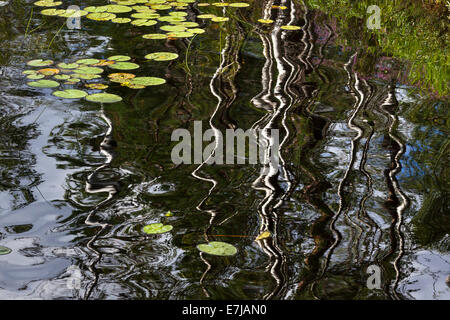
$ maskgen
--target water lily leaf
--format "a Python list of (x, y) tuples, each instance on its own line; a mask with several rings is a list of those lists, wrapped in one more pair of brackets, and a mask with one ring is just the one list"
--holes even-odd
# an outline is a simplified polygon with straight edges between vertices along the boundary
[(58, 16), (63, 17), (69, 18), (70, 17), (81, 17), (87, 15), (88, 13), (88, 12), (83, 10), (65, 9), (67, 10), (63, 10), (63, 12), (59, 13)]
[(124, 13), (132, 11), (132, 8), (129, 7), (124, 5), (106, 5), (107, 9), (106, 11), (110, 13)]
[(113, 103), (117, 102), (122, 101), (122, 98), (119, 96), (114, 94), (102, 93), (96, 93), (94, 94), (93, 94), (86, 96), (86, 100), (93, 102), (100, 103)]
[(56, 9), (52, 8), (54, 9), (45, 9), (40, 12), (43, 15), (51, 16), (55, 16), (61, 14), (62, 14), (66, 11), (63, 9)]
[(158, 22), (154, 20), (152, 20), (142, 19), (132, 20), (131, 24), (138, 26), (151, 26), (156, 24)]
[(103, 73), (104, 70), (102, 68), (86, 66), (82, 66), (74, 70), (74, 72), (81, 74), (99, 74)]
[(130, 73), (113, 73), (109, 75), (108, 76), (112, 82), (117, 82), (121, 83), (122, 82), (127, 81), (130, 79), (135, 78), (135, 75)]
[(123, 5), (130, 6), (134, 5), (140, 1), (128, 0), (123, 0), (121, 1), (113, 1), (111, 2), (116, 2), (118, 4)]
[(40, 79), (45, 78), (45, 75), (41, 74), (30, 74), (29, 76), (28, 74), (26, 78), (32, 80), (36, 80)]
[(105, 21), (110, 20), (116, 18), (116, 15), (112, 13), (102, 12), (96, 12), (94, 13), (89, 13), (86, 17), (86, 18), (97, 21)]
[(107, 66), (115, 63), (115, 61), (107, 60), (102, 59), (102, 60), (99, 61), (101, 62), (91, 65), (94, 66)]
[(151, 12), (139, 12), (131, 15), (132, 18), (139, 19), (155, 19), (160, 17), (160, 14)]
[(221, 3), (212, 3), (213, 6), (220, 7), (224, 7), (229, 6), (229, 3), (223, 2), (219, 2)]
[(144, 233), (151, 234), (160, 234), (168, 232), (172, 230), (174, 226), (170, 225), (165, 225), (161, 223), (154, 223), (146, 226), (142, 229)]
[(67, 84), (74, 84), (80, 82), (80, 79), (75, 78), (71, 78), (69, 79), (64, 83)]
[(111, 22), (116, 23), (122, 24), (123, 23), (128, 23), (132, 21), (132, 19), (128, 18), (115, 18), (111, 20)]
[(0, 246), (0, 255), (5, 255), (10, 253), (13, 251), (9, 248), (4, 246)]
[(171, 6), (169, 5), (164, 5), (160, 4), (162, 5), (152, 5), (152, 8), (156, 10), (164, 10), (171, 9)]
[(125, 86), (129, 87), (127, 88), (136, 89), (144, 89), (145, 87), (146, 86), (131, 83), (129, 82), (125, 82), (120, 85)]
[(176, 24), (179, 26), (183, 26), (187, 28), (193, 28), (199, 26), (199, 24), (195, 22), (181, 22)]
[(170, 16), (179, 17), (183, 17), (187, 16), (187, 13), (183, 11), (176, 11), (174, 12), (170, 12), (169, 14)]
[(131, 79), (129, 82), (134, 85), (148, 86), (152, 86), (159, 85), (166, 83), (166, 80), (161, 78), (153, 77), (138, 77)]
[(57, 64), (57, 66), (63, 69), (75, 69), (79, 67), (79, 64), (77, 63), (61, 63)]
[(275, 9), (279, 9), (284, 10), (288, 8), (285, 6), (272, 5), (272, 8)]
[(58, 80), (66, 80), (70, 79), (70, 76), (68, 75), (56, 75), (52, 78), (54, 78)]
[(51, 68), (44, 68), (46, 69), (42, 69), (38, 70), (38, 72), (46, 76), (49, 76), (54, 75), (59, 73), (60, 71), (59, 69)]
[(232, 7), (236, 7), (240, 8), (243, 7), (247, 7), (251, 5), (247, 3), (236, 2), (238, 3), (230, 3), (229, 6)]
[(59, 1), (55, 2), (51, 1), (53, 0), (42, 0), (34, 3), (34, 5), (38, 6), (47, 7), (51, 7), (58, 6), (62, 4), (63, 3)]
[(208, 3), (198, 3), (197, 6), (201, 7), (205, 7), (211, 5)]
[(269, 231), (265, 231), (263, 232), (259, 235), (257, 236), (255, 240), (257, 241), (260, 240), (267, 238), (271, 236), (271, 233)]
[(286, 30), (299, 30), (302, 28), (298, 26), (284, 25), (286, 26), (281, 26), (281, 29)]
[(51, 80), (37, 80), (39, 81), (29, 82), (27, 83), (29, 86), (41, 88), (49, 88), (58, 87), (59, 85), (59, 83), (55, 81)]
[(118, 62), (127, 61), (131, 60), (131, 57), (123, 55), (117, 55), (113, 56), (106, 58), (109, 60), (113, 60)]
[(72, 78), (75, 78), (87, 80), (91, 80), (99, 78), (101, 78), (102, 77), (98, 74), (88, 74), (76, 73), (72, 75)]
[(193, 3), (196, 1), (194, 0), (178, 0), (178, 2), (183, 3)]
[(211, 21), (216, 22), (224, 22), (229, 20), (229, 18), (227, 17), (215, 17), (211, 19)]
[(204, 19), (211, 19), (216, 17), (216, 15), (212, 14), (201, 14), (203, 15), (198, 15), (197, 18)]
[(258, 22), (265, 24), (270, 24), (274, 22), (273, 20), (267, 19), (258, 19)]
[(27, 62), (27, 65), (32, 66), (39, 67), (48, 66), (54, 63), (53, 62), (52, 60), (48, 60), (36, 59)]
[(199, 250), (208, 254), (220, 256), (231, 256), (236, 254), (237, 252), (237, 248), (230, 244), (224, 242), (216, 241), (212, 241), (206, 244), (200, 244), (197, 246), (198, 250)]
[(89, 84), (85, 84), (85, 88), (86, 87), (90, 89), (101, 90), (108, 88), (108, 85), (103, 84), (99, 83), (93, 83)]
[(165, 31), (174, 32), (184, 31), (187, 28), (183, 26), (166, 25), (162, 26), (161, 25), (160, 29)]
[(131, 70), (139, 68), (139, 65), (134, 63), (128, 62), (118, 62), (114, 64), (109, 66), (109, 67), (113, 69), (124, 70)]
[(65, 89), (67, 90), (60, 91), (56, 91), (52, 93), (53, 95), (61, 98), (70, 99), (78, 99), (83, 98), (87, 96), (87, 93), (81, 90), (73, 89)]
[(167, 35), (165, 34), (146, 34), (142, 36), (143, 38), (148, 39), (166, 39), (167, 37)]
[(172, 60), (178, 58), (178, 54), (170, 52), (154, 52), (156, 53), (147, 54), (145, 57), (146, 59), (158, 61), (167, 61)]
[(77, 61), (76, 62), (76, 63), (86, 65), (92, 65), (100, 62), (100, 60), (99, 59), (95, 59), (89, 58), (87, 59), (81, 59)]
[(186, 21), (186, 19), (185, 17), (167, 16), (162, 16), (157, 19), (158, 21), (169, 22), (181, 22)]
[(170, 38), (185, 38), (194, 36), (194, 34), (190, 32), (184, 31), (180, 32), (173, 32), (166, 35)]
[(95, 13), (101, 13), (107, 11), (107, 6), (89, 6), (83, 9), (83, 10), (88, 12)]
[(201, 34), (205, 32), (205, 30), (200, 28), (193, 28), (191, 29), (187, 29), (187, 33), (188, 32), (195, 34)]
[(162, 4), (166, 2), (166, 0), (149, 0), (148, 3), (149, 4)]
[(37, 74), (37, 71), (35, 70), (26, 70), (22, 72), (22, 74), (27, 75)]
[(147, 6), (135, 5), (136, 6), (132, 6), (132, 10), (133, 9), (138, 12), (156, 12), (156, 10), (154, 10)]

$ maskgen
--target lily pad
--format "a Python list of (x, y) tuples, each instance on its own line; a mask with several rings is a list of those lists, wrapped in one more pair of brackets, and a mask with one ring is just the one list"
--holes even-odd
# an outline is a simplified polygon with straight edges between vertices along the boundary
[(53, 9), (45, 9), (40, 12), (42, 15), (53, 16), (60, 15), (58, 14), (62, 14), (66, 11), (63, 9), (57, 9), (51, 8)]
[(162, 78), (154, 77), (137, 77), (135, 78), (134, 78), (129, 81), (130, 83), (135, 85), (150, 86), (160, 85), (166, 83), (166, 80)]
[(58, 87), (59, 85), (59, 83), (55, 81), (51, 80), (37, 80), (39, 81), (30, 82), (26, 83), (30, 86), (40, 88), (51, 88)]
[(198, 250), (199, 250), (208, 254), (220, 256), (231, 256), (236, 254), (237, 252), (237, 248), (230, 244), (223, 242), (216, 241), (212, 241), (206, 244), (200, 244), (197, 246)]
[(142, 229), (143, 232), (149, 234), (160, 234), (168, 232), (172, 230), (174, 226), (170, 225), (165, 225), (161, 223), (154, 223), (146, 226)]
[(190, 32), (184, 31), (180, 32), (173, 32), (166, 35), (170, 38), (186, 38), (194, 36), (194, 34)]
[(212, 3), (213, 6), (220, 7), (224, 7), (229, 6), (229, 3), (223, 2), (219, 2), (221, 3)]
[(162, 5), (156, 5), (152, 6), (153, 9), (158, 10), (164, 10), (171, 9), (171, 6), (170, 5), (166, 5), (160, 4)]
[(37, 74), (37, 71), (35, 70), (26, 70), (21, 73), (25, 75)]
[(59, 1), (55, 2), (51, 1), (53, 0), (42, 0), (34, 3), (34, 5), (38, 6), (47, 7), (51, 7), (58, 6), (62, 4), (63, 3)]
[(174, 12), (170, 12), (169, 14), (170, 16), (179, 17), (183, 17), (187, 16), (187, 13), (183, 11), (176, 11)]
[(123, 55), (117, 55), (109, 57), (106, 59), (110, 60), (119, 61), (117, 62), (127, 61), (131, 60), (131, 57)]
[(160, 29), (165, 31), (172, 32), (176, 32), (185, 31), (186, 27), (182, 26), (165, 25), (163, 26), (161, 26)]
[(173, 23), (176, 22), (181, 22), (186, 21), (186, 19), (185, 17), (167, 16), (162, 16), (164, 17), (160, 17), (156, 20), (161, 21)]
[(92, 83), (88, 84), (84, 84), (86, 85), (84, 86), (90, 89), (101, 90), (108, 88), (108, 85), (103, 84), (99, 83)]
[(211, 5), (208, 3), (198, 3), (197, 6), (201, 7), (205, 7)]
[(9, 248), (4, 246), (0, 246), (0, 255), (5, 255), (10, 253), (13, 251)]
[(77, 61), (76, 62), (76, 63), (81, 64), (88, 65), (92, 65), (100, 62), (100, 60), (98, 59), (89, 58), (87, 59), (81, 59)]
[(247, 3), (236, 2), (238, 3), (230, 3), (229, 6), (232, 7), (236, 7), (240, 8), (243, 7), (247, 7), (251, 5)]
[(274, 22), (273, 20), (269, 19), (258, 19), (258, 22), (265, 24), (270, 24)]
[(107, 6), (90, 6), (83, 9), (83, 10), (88, 12), (95, 13), (101, 13), (107, 11)]
[(52, 78), (54, 78), (58, 80), (66, 80), (70, 79), (70, 76), (68, 75), (56, 75)]
[(96, 13), (91, 13), (86, 16), (86, 18), (97, 21), (105, 21), (110, 20), (116, 18), (116, 15), (112, 13), (102, 12), (94, 12)]
[(139, 12), (131, 15), (132, 18), (139, 19), (155, 19), (160, 17), (161, 16), (157, 13), (149, 12)]
[(192, 29), (187, 29), (188, 32), (195, 34), (200, 34), (205, 33), (205, 30), (203, 29), (198, 28), (194, 28)]
[(132, 20), (131, 24), (138, 26), (151, 26), (157, 24), (157, 21), (153, 20), (142, 19)]
[(28, 74), (26, 78), (32, 80), (36, 80), (45, 78), (45, 75), (41, 74), (30, 74), (29, 76)]
[(213, 14), (201, 14), (203, 15), (198, 15), (197, 18), (204, 19), (211, 19), (217, 16)]
[(286, 30), (299, 30), (302, 28), (298, 26), (284, 25), (286, 26), (281, 26), (281, 29)]
[(99, 74), (103, 73), (104, 70), (102, 68), (86, 66), (83, 66), (76, 69), (74, 69), (74, 72), (81, 74)]
[(44, 68), (46, 69), (42, 69), (38, 70), (38, 72), (46, 76), (49, 76), (54, 75), (60, 73), (60, 70), (59, 69), (51, 68)]
[(134, 63), (128, 62), (118, 62), (114, 64), (109, 66), (109, 67), (113, 69), (124, 70), (131, 70), (139, 68), (139, 65)]
[(67, 90), (60, 91), (56, 91), (52, 93), (55, 96), (67, 99), (78, 99), (83, 98), (87, 96), (87, 93), (81, 90), (71, 89), (65, 89)]
[(71, 76), (74, 78), (87, 80), (91, 80), (95, 79), (100, 78), (102, 77), (98, 74), (88, 74), (76, 73)]
[(132, 21), (132, 19), (128, 18), (115, 18), (111, 20), (111, 22), (116, 23), (122, 24), (123, 23), (128, 23)]
[(211, 19), (211, 21), (216, 22), (225, 22), (229, 20), (229, 18), (227, 17), (215, 17)]
[(75, 69), (79, 67), (79, 64), (77, 63), (60, 63), (56, 65), (59, 67), (65, 69)]
[(106, 11), (110, 13), (124, 13), (132, 11), (132, 8), (128, 7), (129, 6), (119, 5), (106, 5), (107, 9)]
[(27, 63), (29, 66), (33, 66), (38, 67), (48, 66), (54, 63), (53, 62), (52, 60), (35, 59), (35, 60), (28, 61)]
[(188, 21), (184, 22), (177, 23), (177, 25), (186, 27), (187, 28), (191, 28), (198, 27), (199, 25), (198, 23), (194, 22), (186, 22)]
[(145, 39), (166, 39), (167, 37), (167, 35), (165, 34), (146, 34), (142, 36)]
[(170, 52), (154, 52), (156, 53), (147, 54), (145, 57), (146, 59), (158, 61), (166, 61), (173, 60), (177, 58), (178, 58), (178, 54)]
[(119, 96), (114, 94), (104, 93), (96, 93), (94, 94), (93, 94), (86, 96), (86, 100), (93, 102), (100, 103), (113, 103), (117, 102), (122, 101), (122, 98)]
[(88, 13), (87, 11), (81, 10), (67, 9), (65, 10), (61, 10), (64, 12), (59, 13), (58, 16), (67, 18), (71, 17), (75, 18), (77, 17), (81, 17), (87, 15)]
[(122, 82), (127, 81), (130, 79), (135, 78), (135, 75), (130, 73), (113, 73), (107, 76), (110, 78), (110, 81), (115, 82), (121, 83)]

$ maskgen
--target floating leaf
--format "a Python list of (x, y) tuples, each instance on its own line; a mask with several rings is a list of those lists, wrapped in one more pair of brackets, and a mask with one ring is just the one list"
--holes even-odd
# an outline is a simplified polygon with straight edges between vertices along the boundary
[(78, 99), (83, 98), (87, 96), (87, 93), (81, 90), (72, 89), (69, 89), (61, 91), (56, 91), (52, 93), (55, 96), (67, 99)]
[(212, 3), (213, 6), (220, 7), (224, 7), (229, 6), (229, 3), (223, 2), (219, 2), (221, 3)]
[(183, 26), (181, 26), (165, 25), (160, 27), (161, 30), (172, 32), (178, 32), (183, 31), (187, 28)]
[(21, 73), (25, 75), (37, 74), (37, 71), (35, 70), (26, 70)]
[(258, 22), (265, 24), (270, 24), (274, 22), (273, 20), (267, 19), (258, 19)]
[(162, 16), (164, 17), (160, 17), (156, 20), (161, 21), (173, 23), (176, 22), (181, 22), (186, 21), (186, 19), (185, 17), (167, 16)]
[(167, 61), (172, 60), (178, 58), (178, 54), (170, 52), (154, 52), (156, 53), (147, 54), (145, 57), (146, 59), (158, 61)]
[(29, 76), (28, 74), (26, 78), (32, 80), (36, 80), (41, 79), (45, 77), (45, 75), (41, 74), (30, 74)]
[(93, 94), (86, 96), (86, 100), (93, 102), (100, 103), (113, 103), (117, 102), (122, 101), (122, 98), (119, 96), (114, 94), (102, 93), (96, 93), (94, 94)]
[(198, 15), (197, 18), (204, 19), (211, 19), (216, 17), (216, 15), (212, 14), (201, 14), (203, 15)]
[(298, 26), (284, 25), (286, 26), (281, 26), (281, 29), (288, 30), (299, 30), (302, 28)]
[(237, 2), (239, 3), (230, 3), (229, 6), (232, 7), (236, 7), (240, 8), (243, 7), (247, 7), (251, 5), (247, 3), (243, 3)]
[(81, 59), (77, 61), (76, 62), (76, 63), (81, 64), (88, 65), (92, 65), (100, 62), (100, 60), (99, 59), (95, 59), (90, 58), (86, 59)]
[(220, 256), (231, 256), (236, 254), (237, 252), (237, 248), (230, 244), (224, 242), (216, 241), (212, 241), (206, 244), (200, 244), (197, 246), (198, 250), (199, 250), (208, 254)]
[(170, 38), (185, 38), (194, 36), (194, 34), (190, 32), (184, 31), (182, 32), (173, 32), (166, 35)]
[(195, 22), (180, 22), (182, 23), (177, 23), (177, 25), (186, 27), (187, 28), (193, 28), (199, 26), (199, 24)]
[(134, 85), (148, 86), (152, 86), (159, 85), (166, 83), (166, 80), (161, 78), (153, 77), (138, 77), (131, 79), (129, 82)]
[(227, 17), (215, 17), (211, 19), (211, 21), (216, 22), (224, 22), (229, 20), (229, 18)]
[(57, 64), (57, 66), (63, 69), (75, 69), (79, 67), (79, 64), (77, 63), (61, 63)]
[[(171, 9), (171, 6), (169, 5), (156, 5), (152, 6), (153, 9), (160, 10), (164, 10)], [(193, 0), (192, 2), (194, 2)]]
[(10, 253), (13, 251), (9, 248), (4, 246), (0, 246), (0, 255), (5, 255)]
[(257, 236), (255, 240), (257, 241), (260, 240), (267, 238), (271, 236), (271, 233), (269, 231), (265, 231), (263, 232), (259, 235)]
[(211, 5), (208, 3), (198, 3), (197, 6), (201, 7), (205, 7)]
[(92, 65), (93, 66), (107, 66), (115, 63), (115, 61), (105, 60), (101, 59), (103, 60), (100, 60), (100, 62)]
[(48, 60), (36, 59), (37, 60), (32, 60), (27, 62), (28, 65), (31, 66), (40, 67), (47, 66), (53, 64), (53, 62), (52, 60)]
[(124, 13), (132, 11), (132, 8), (128, 7), (129, 6), (119, 5), (106, 5), (107, 9), (106, 11), (110, 13)]
[(106, 59), (111, 60), (112, 60), (120, 62), (124, 61), (128, 61), (131, 60), (131, 57), (123, 55), (114, 55), (116, 56), (111, 56)]
[(89, 84), (85, 84), (85, 87), (92, 89), (98, 90), (102, 90), (108, 88), (108, 85), (103, 84), (99, 83), (93, 83)]
[(101, 68), (95, 67), (83, 66), (74, 70), (74, 72), (81, 74), (99, 74), (103, 73), (104, 70)]
[(54, 78), (58, 80), (66, 80), (70, 79), (70, 76), (68, 75), (55, 75)]
[(192, 29), (188, 29), (187, 31), (194, 34), (200, 34), (205, 33), (205, 30), (203, 29), (198, 28), (194, 28)]
[(83, 10), (88, 12), (95, 13), (101, 13), (107, 11), (107, 6), (90, 6), (83, 9)]
[(65, 9), (67, 10), (63, 10), (63, 12), (59, 13), (58, 16), (63, 17), (69, 18), (70, 17), (81, 17), (87, 15), (88, 13), (88, 12), (83, 10)]
[(170, 16), (179, 17), (183, 17), (187, 16), (187, 13), (183, 11), (176, 11), (174, 12), (170, 12), (169, 14)]
[(59, 73), (60, 71), (59, 69), (51, 68), (44, 68), (46, 69), (42, 69), (38, 70), (38, 72), (44, 75), (49, 76), (54, 75)]
[(127, 82), (125, 82), (120, 85), (125, 86), (129, 87), (127, 88), (136, 89), (144, 89), (145, 87), (144, 85), (140, 85)]
[(55, 2), (51, 1), (53, 0), (42, 0), (34, 3), (34, 5), (39, 6), (45, 7), (49, 7), (58, 6), (62, 4), (63, 3), (59, 1)]
[(33, 82), (29, 82), (27, 83), (29, 86), (41, 88), (49, 88), (58, 87), (59, 85), (59, 83), (55, 81), (51, 80), (40, 80)]
[(71, 78), (69, 79), (64, 83), (67, 84), (74, 84), (80, 82), (80, 79), (75, 78)]
[(139, 68), (139, 65), (134, 63), (128, 62), (118, 62), (114, 64), (109, 66), (109, 67), (113, 69), (124, 70), (131, 70)]
[(105, 21), (110, 20), (116, 18), (116, 15), (112, 13), (102, 12), (94, 12), (96, 13), (91, 13), (86, 16), (86, 18), (97, 21)]
[(154, 20), (152, 20), (142, 19), (132, 20), (131, 24), (138, 26), (151, 26), (156, 24), (158, 22)]
[(138, 12), (156, 12), (156, 10), (151, 9), (147, 6), (146, 6), (134, 5), (136, 6), (132, 6), (132, 10), (133, 9)]
[(130, 73), (113, 73), (109, 75), (108, 76), (112, 82), (118, 82), (120, 83), (126, 81), (130, 79), (135, 78), (135, 75)]
[(174, 226), (170, 225), (165, 225), (161, 223), (154, 223), (146, 226), (142, 229), (143, 232), (149, 234), (160, 234), (168, 232), (172, 230)]
[(76, 73), (72, 75), (73, 78), (77, 78), (87, 80), (91, 80), (99, 78), (101, 78), (102, 77), (98, 74), (86, 74)]
[(123, 23), (128, 23), (132, 21), (132, 19), (128, 18), (115, 18), (111, 20), (111, 22), (116, 23), (122, 24)]
[(58, 14), (62, 14), (66, 11), (63, 9), (45, 9), (40, 12), (42, 15), (53, 16), (60, 15)]
[(139, 12), (131, 15), (132, 18), (139, 19), (155, 19), (160, 17), (161, 16), (157, 13), (149, 12)]
[(166, 39), (167, 37), (167, 35), (165, 34), (146, 34), (142, 36), (143, 38), (148, 39)]

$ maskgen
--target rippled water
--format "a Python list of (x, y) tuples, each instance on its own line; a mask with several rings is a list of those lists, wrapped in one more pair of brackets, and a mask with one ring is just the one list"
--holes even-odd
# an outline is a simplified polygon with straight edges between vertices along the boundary
[[(189, 20), (198, 22), (208, 31), (190, 40), (146, 40), (140, 36), (158, 27), (141, 28), (82, 19), (82, 30), (62, 30), (48, 51), (47, 46), (64, 20), (48, 20), (46, 25), (25, 37), (31, 2), (18, 2), (0, 8), (0, 169), (0, 245), (12, 248), (12, 253), (0, 257), (0, 298), (129, 299), (450, 299), (450, 290), (445, 281), (450, 272), (448, 196), (448, 100), (389, 80), (389, 73), (383, 77), (364, 77), (355, 70), (359, 49), (336, 45), (340, 35), (334, 20), (297, 2), (281, 1), (287, 10), (270, 10), (273, 2), (257, 1), (249, 8), (236, 9), (227, 25), (212, 24), (196, 18), (201, 9), (194, 5), (188, 6)], [(29, 88), (22, 74), (28, 60), (40, 58), (67, 61), (88, 57), (103, 58), (116, 54), (129, 55), (142, 66), (138, 74), (164, 77), (168, 84), (137, 90), (116, 86), (107, 91), (123, 96), (122, 102), (102, 106), (82, 100), (62, 100), (51, 95), (51, 90)], [(171, 133), (176, 128), (192, 129), (194, 121), (202, 120), (204, 130), (211, 127), (224, 132), (228, 128), (279, 128), (281, 156), (279, 170), (261, 171), (261, 165), (173, 165)], [(199, 253), (196, 245), (212, 240), (229, 242), (239, 249), (236, 256), (222, 258)], [(178, 52), (180, 59), (162, 63), (144, 62), (144, 55), (156, 51)], [(143, 236), (142, 226), (159, 221), (175, 226), (171, 233)], [(368, 266), (377, 265), (382, 271), (381, 290), (367, 289)], [(75, 271), (82, 275), (79, 291), (66, 284)], [(254, 27), (258, 18), (274, 19), (275, 28)], [(283, 31), (279, 26), (289, 24), (302, 26), (302, 31)], [(273, 236), (258, 242), (254, 238), (267, 228)], [(45, 19), (36, 13), (30, 24), (38, 27)], [(88, 1), (99, 6), (103, 1)]]

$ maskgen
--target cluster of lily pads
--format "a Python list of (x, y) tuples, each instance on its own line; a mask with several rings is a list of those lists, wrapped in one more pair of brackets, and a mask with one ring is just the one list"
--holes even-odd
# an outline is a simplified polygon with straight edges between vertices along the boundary
[[(67, 63), (59, 63), (54, 66), (54, 61), (50, 60), (37, 59), (27, 62), (28, 66), (42, 69), (34, 69), (26, 70), (22, 72), (29, 80), (34, 80), (27, 83), (29, 86), (37, 88), (56, 88), (60, 86), (60, 80), (65, 85), (83, 84), (83, 80), (87, 81), (101, 78), (100, 74), (104, 72), (103, 67), (107, 66), (112, 69), (121, 71), (138, 69), (140, 67), (137, 63), (130, 62), (131, 57), (122, 55), (116, 55), (103, 60), (90, 58)], [(117, 72), (108, 75), (109, 81), (134, 89), (142, 89), (148, 86), (152, 86), (164, 84), (166, 80), (162, 78), (154, 77), (136, 77), (136, 75), (131, 73)], [(86, 100), (94, 102), (107, 103), (119, 102), (123, 99), (119, 96), (107, 93), (97, 93), (89, 94), (83, 90), (75, 89), (68, 89), (52, 92), (55, 96), (68, 99), (75, 99), (86, 98)], [(179, 54), (168, 52), (157, 52), (146, 55), (147, 60), (162, 61), (166, 61), (176, 59)], [(88, 83), (84, 82), (84, 87), (93, 90), (104, 90), (109, 86), (102, 83)]]
[[(213, 241), (206, 243), (204, 243), (197, 245), (197, 249), (205, 253), (213, 255), (222, 256), (231, 256), (237, 254), (237, 248), (229, 243), (217, 241)], [(173, 225), (166, 225), (162, 223), (153, 223), (143, 227), (142, 231), (147, 234), (161, 234), (169, 232), (173, 229)], [(171, 214), (170, 210), (166, 216), (172, 216), (172, 212)]]

